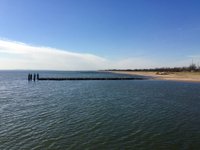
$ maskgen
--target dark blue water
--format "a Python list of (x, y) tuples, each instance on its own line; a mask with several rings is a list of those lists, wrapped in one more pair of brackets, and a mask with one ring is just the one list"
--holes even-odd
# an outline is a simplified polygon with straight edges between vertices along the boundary
[[(178, 149), (189, 150), (196, 150), (200, 148), (200, 83), (190, 83), (167, 81), (144, 80), (112, 81), (49, 81), (27, 82), (27, 75), (30, 72), (20, 71), (0, 71), (0, 150), (39, 149), (50, 149), (54, 150), (73, 149), (130, 149), (153, 150), (165, 149), (174, 150)], [(108, 73), (96, 72), (39, 72), (40, 76), (59, 77), (127, 77), (129, 76)]]

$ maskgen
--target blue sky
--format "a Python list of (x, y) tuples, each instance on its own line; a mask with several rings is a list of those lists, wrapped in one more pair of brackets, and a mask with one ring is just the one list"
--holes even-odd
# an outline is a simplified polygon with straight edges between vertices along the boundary
[[(176, 66), (189, 65), (193, 59), (196, 63), (200, 63), (200, 1), (198, 0), (0, 0), (0, 63), (1, 61), (0, 69), (57, 69), (72, 70), (76, 69), (80, 70), (118, 68), (145, 68), (167, 66)], [(55, 52), (61, 53), (60, 51), (66, 52), (67, 57), (62, 59), (64, 60), (53, 67), (51, 63), (53, 55), (56, 56)], [(85, 65), (78, 65), (76, 64), (80, 58), (68, 56), (69, 53), (76, 56), (82, 55), (83, 57), (79, 63)], [(42, 60), (36, 59), (43, 53), (46, 66)], [(35, 57), (28, 60), (24, 60), (27, 54)], [(19, 53), (20, 49), (17, 47), (24, 44), (23, 51)], [(39, 50), (37, 51), (30, 51), (31, 47)], [(48, 55), (43, 52), (49, 49)], [(88, 55), (91, 56), (93, 61), (87, 57)], [(53, 60), (60, 60), (59, 56)], [(70, 57), (70, 61), (64, 62)], [(64, 64), (69, 62), (70, 66)], [(14, 62), (16, 65), (12, 65)]]

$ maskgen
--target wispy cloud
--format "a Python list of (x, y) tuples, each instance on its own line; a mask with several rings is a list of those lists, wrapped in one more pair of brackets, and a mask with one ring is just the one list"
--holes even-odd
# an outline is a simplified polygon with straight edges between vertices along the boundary
[(195, 59), (196, 59), (200, 60), (200, 54), (198, 55), (192, 55), (188, 56), (188, 58)]
[(96, 69), (101, 68), (102, 65), (107, 61), (103, 58), (92, 54), (84, 54), (71, 52), (57, 49), (53, 48), (45, 47), (32, 46), (27, 44), (13, 41), (4, 40), (0, 40), (0, 68), (3, 69), (42, 69), (63, 70), (79, 70)]
[(108, 59), (93, 54), (81, 53), (76, 53), (69, 51), (54, 48), (38, 46), (34, 46), (24, 43), (13, 41), (2, 39), (0, 39), (0, 69), (33, 69), (56, 70), (87, 70), (110, 69), (115, 69), (113, 68), (122, 69), (148, 68), (168, 66), (168, 67), (172, 66), (182, 66), (188, 63), (191, 59), (191, 57), (199, 57), (199, 55), (195, 55), (188, 58), (184, 60), (179, 61), (169, 62), (168, 64), (159, 62), (158, 60), (148, 58), (145, 55), (115, 60)]

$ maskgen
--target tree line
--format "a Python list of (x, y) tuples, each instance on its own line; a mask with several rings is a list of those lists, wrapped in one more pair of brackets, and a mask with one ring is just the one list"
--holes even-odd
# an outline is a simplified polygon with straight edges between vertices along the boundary
[(158, 68), (142, 69), (110, 69), (107, 71), (149, 71), (164, 72), (200, 72), (200, 66), (197, 65), (193, 63), (192, 63), (187, 67), (164, 67)]

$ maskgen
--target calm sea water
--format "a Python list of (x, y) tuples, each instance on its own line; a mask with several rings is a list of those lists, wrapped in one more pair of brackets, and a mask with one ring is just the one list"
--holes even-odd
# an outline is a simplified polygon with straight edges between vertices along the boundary
[[(190, 83), (166, 81), (154, 81), (152, 80), (136, 81), (49, 81), (27, 82), (27, 71), (0, 71), (0, 150), (41, 149), (63, 150), (67, 149), (128, 149), (153, 150), (165, 149), (170, 150), (182, 149), (180, 150), (196, 150), (200, 149), (200, 83)], [(59, 77), (117, 77), (126, 75), (120, 75), (108, 73), (92, 72), (39, 72), (40, 76)]]

